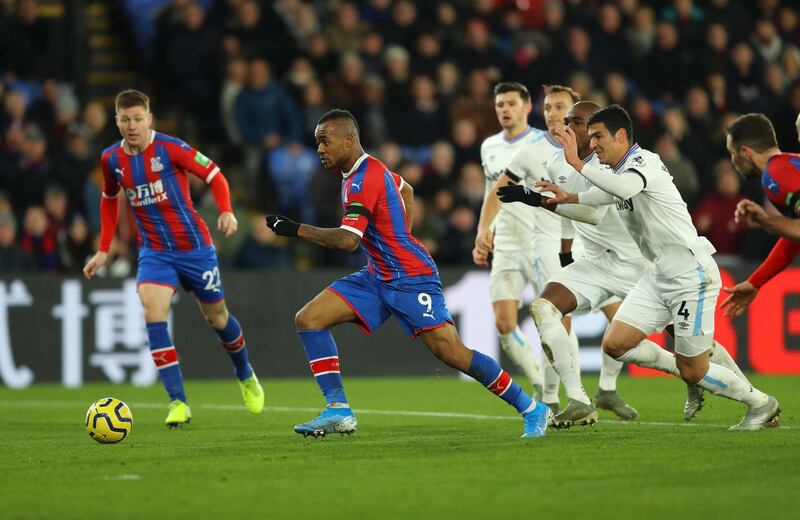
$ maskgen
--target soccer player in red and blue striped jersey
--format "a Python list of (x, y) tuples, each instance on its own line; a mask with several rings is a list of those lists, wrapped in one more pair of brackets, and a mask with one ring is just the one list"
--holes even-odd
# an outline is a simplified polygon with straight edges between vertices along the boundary
[(118, 94), (115, 104), (117, 124), (123, 139), (102, 152), (101, 161), (104, 182), (101, 201), (101, 234), (99, 250), (84, 268), (84, 275), (90, 280), (107, 261), (110, 246), (116, 231), (120, 193), (124, 193), (137, 223), (139, 248), (137, 288), (143, 306), (151, 353), (171, 401), (166, 423), (170, 428), (190, 422), (191, 413), (188, 407), (177, 353), (167, 329), (167, 319), (172, 298), (180, 282), (186, 289), (194, 292), (204, 315), (232, 360), (246, 405), (252, 413), (263, 411), (264, 392), (250, 364), (241, 325), (227, 309), (216, 255), (208, 227), (195, 210), (189, 194), (189, 173), (203, 179), (210, 187), (220, 211), (217, 228), (228, 237), (237, 230), (237, 223), (231, 207), (228, 183), (216, 163), (182, 141), (151, 129), (152, 119), (147, 95), (135, 90), (127, 90)]
[(743, 314), (762, 286), (781, 272), (791, 263), (800, 251), (800, 224), (797, 220), (800, 216), (800, 154), (783, 153), (779, 149), (775, 132), (770, 120), (763, 114), (752, 113), (742, 115), (732, 122), (727, 129), (727, 147), (735, 167), (746, 179), (760, 179), (765, 195), (782, 215), (769, 214), (755, 202), (745, 199), (738, 204), (736, 212), (737, 221), (748, 227), (761, 228), (780, 236), (767, 258), (747, 279), (730, 288), (722, 288), (731, 295), (722, 303), (721, 308), (726, 308), (725, 316), (738, 316)]
[(305, 435), (322, 436), (329, 433), (353, 433), (358, 423), (346, 398), (340, 373), (338, 352), (330, 328), (341, 323), (354, 322), (368, 335), (393, 315), (411, 338), (419, 337), (434, 355), (450, 366), (476, 379), (523, 415), (525, 424), (523, 437), (539, 437), (544, 435), (550, 411), (548, 407), (531, 399), (492, 358), (466, 347), (460, 339), (446, 306), (437, 267), (426, 249), (410, 232), (414, 189), (377, 159), (365, 153), (361, 147), (357, 122), (350, 112), (336, 109), (322, 115), (315, 132), (319, 156), (325, 168), (339, 171), (343, 177), (341, 191), (343, 218), (338, 228), (322, 228), (296, 223), (284, 216), (268, 215), (266, 224), (278, 235), (299, 237), (321, 246), (353, 252), (360, 247), (367, 256), (367, 265), (360, 271), (337, 280), (304, 306), (296, 315), (295, 324), (313, 373), (326, 399), (327, 407), (317, 418), (294, 427), (296, 432)]

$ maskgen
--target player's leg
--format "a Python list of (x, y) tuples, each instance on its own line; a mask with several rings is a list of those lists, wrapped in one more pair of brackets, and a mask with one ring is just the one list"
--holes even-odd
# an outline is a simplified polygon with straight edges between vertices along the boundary
[[(557, 252), (558, 248), (547, 253), (542, 254), (534, 259), (532, 283), (537, 294), (541, 293), (550, 279), (562, 270)], [(549, 357), (543, 349), (541, 361), (544, 383), (544, 389), (542, 397), (542, 401), (550, 407), (554, 414), (558, 414), (560, 409), (559, 398), (560, 378)], [(572, 330), (570, 317), (563, 317), (562, 323), (569, 337), (571, 347), (577, 354), (578, 346), (577, 337)]]
[(191, 421), (191, 412), (187, 404), (182, 373), (180, 367), (177, 352), (169, 333), (167, 323), (172, 299), (178, 284), (178, 277), (173, 255), (142, 248), (139, 254), (137, 274), (137, 291), (143, 307), (151, 355), (159, 373), (160, 378), (170, 398), (169, 412), (165, 421), (168, 427), (180, 426)]
[(248, 410), (253, 413), (262, 413), (264, 406), (265, 394), (261, 385), (251, 366), (245, 339), (242, 328), (237, 319), (228, 310), (224, 299), (214, 302), (208, 303), (198, 300), (199, 306), (203, 315), (211, 327), (216, 333), (221, 345), (228, 354), (234, 366), (234, 371), (238, 380), (243, 399)]
[(530, 310), (538, 329), (544, 351), (564, 385), (569, 399), (567, 406), (554, 417), (553, 424), (558, 427), (569, 427), (575, 424), (585, 425), (592, 424), (597, 421), (597, 413), (582, 385), (579, 360), (578, 355), (563, 323), (563, 315), (577, 309), (578, 303), (576, 295), (559, 281), (551, 281), (545, 288), (541, 295), (531, 303)]
[(490, 295), (494, 311), (496, 328), (500, 345), (508, 357), (523, 373), (532, 384), (535, 397), (541, 398), (544, 382), (542, 370), (532, 346), (518, 325), (519, 300), (527, 284), (525, 263), (532, 263), (531, 253), (523, 251), (497, 251), (494, 255), (490, 276)]
[(295, 316), (295, 326), (307, 357), (312, 372), (326, 401), (326, 409), (315, 419), (295, 426), (294, 431), (303, 435), (322, 436), (329, 433), (349, 434), (356, 430), (357, 422), (346, 397), (340, 370), (338, 350), (330, 328), (341, 323), (356, 322), (365, 332), (370, 333), (382, 324), (390, 314), (378, 296), (378, 291), (371, 276), (366, 269), (338, 280), (307, 303)]
[(696, 263), (696, 269), (664, 283), (666, 290), (674, 283), (685, 289), (671, 293), (670, 305), (675, 329), (675, 347), (677, 363), (682, 378), (688, 383), (695, 384), (719, 396), (745, 403), (749, 408), (741, 422), (731, 429), (759, 429), (778, 417), (780, 410), (777, 400), (752, 386), (733, 371), (719, 364), (709, 363), (710, 351), (714, 343), (714, 314), (718, 293), (721, 286), (718, 267), (711, 257)]
[[(623, 363), (613, 358), (606, 353), (602, 351), (602, 361), (597, 392), (594, 397), (594, 404), (599, 408), (611, 411), (617, 415), (621, 420), (635, 420), (638, 416), (638, 412), (623, 399), (616, 391), (616, 385), (617, 379), (623, 367)], [(612, 302), (600, 308), (610, 324), (613, 318), (621, 304), (621, 300)]]
[(169, 396), (170, 402), (170, 409), (165, 422), (168, 427), (175, 427), (191, 421), (191, 412), (187, 404), (182, 373), (180, 367), (177, 354), (168, 330), (167, 323), (171, 301), (175, 291), (172, 287), (141, 282), (138, 286), (138, 292), (144, 311), (151, 355), (158, 370), (160, 378)]
[(216, 253), (212, 246), (188, 252), (174, 254), (174, 264), (182, 285), (195, 294), (202, 314), (216, 334), (222, 346), (229, 355), (238, 381), (242, 397), (248, 410), (253, 413), (262, 413), (264, 404), (264, 394), (263, 389), (249, 362), (249, 357), (242, 328), (237, 319), (228, 311), (225, 301), (225, 294)]
[(441, 326), (421, 331), (419, 336), (431, 352), (444, 363), (474, 378), (493, 393), (515, 408), (525, 419), (526, 425), (523, 437), (538, 437), (544, 435), (550, 412), (548, 407), (542, 403), (537, 404), (511, 377), (494, 359), (480, 352), (467, 348), (460, 339), (455, 326), (450, 323), (446, 323)]

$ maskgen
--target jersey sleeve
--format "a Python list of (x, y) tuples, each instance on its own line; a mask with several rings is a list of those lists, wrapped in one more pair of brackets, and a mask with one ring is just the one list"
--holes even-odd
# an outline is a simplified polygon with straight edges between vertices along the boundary
[(369, 177), (365, 175), (360, 180), (356, 177), (348, 185), (345, 199), (346, 203), (340, 227), (356, 234), (361, 238), (372, 218), (373, 213), (385, 189), (385, 185), (381, 181), (381, 176), (375, 176)]
[(181, 142), (181, 144), (172, 144), (169, 148), (170, 159), (177, 164), (206, 182), (208, 185), (221, 172), (216, 163), (197, 150), (185, 143)]
[(513, 155), (505, 170), (505, 174), (515, 183), (520, 183), (530, 175), (530, 169), (528, 165), (531, 164), (531, 159), (528, 155), (527, 147), (522, 147)]
[(114, 175), (111, 170), (110, 160), (108, 155), (101, 156), (101, 168), (103, 179), (103, 185), (101, 194), (103, 198), (109, 198), (107, 199), (117, 198), (119, 194), (120, 185), (117, 179)]
[(794, 218), (800, 218), (800, 160), (787, 160), (787, 156), (779, 156), (769, 161), (762, 177), (762, 186), (767, 197), (784, 215)]

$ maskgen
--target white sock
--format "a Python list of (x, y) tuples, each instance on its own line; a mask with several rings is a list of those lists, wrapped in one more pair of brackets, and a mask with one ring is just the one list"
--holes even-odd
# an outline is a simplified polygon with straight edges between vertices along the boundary
[(542, 357), (542, 363), (544, 375), (544, 386), (542, 402), (549, 404), (555, 403), (559, 403), (559, 397), (560, 379), (557, 373), (553, 367), (548, 357), (543, 352)]
[(568, 397), (587, 404), (591, 403), (581, 383), (580, 374), (580, 367), (577, 352), (577, 336), (573, 333), (568, 335), (561, 320), (563, 314), (550, 302), (539, 297), (531, 304), (531, 311), (535, 320), (544, 349), (548, 349), (552, 358), (552, 367), (563, 382)]
[(524, 374), (530, 381), (534, 385), (544, 386), (544, 377), (541, 367), (537, 361), (535, 353), (527, 338), (517, 325), (515, 330), (508, 334), (504, 335), (498, 335), (501, 347), (511, 360)]
[(752, 407), (757, 407), (762, 406), (767, 403), (768, 396), (740, 378), (732, 371), (720, 365), (710, 363), (708, 372), (697, 384), (705, 389), (710, 391), (716, 395), (744, 403)]
[(714, 340), (711, 348), (709, 352), (709, 360), (710, 362), (724, 367), (733, 372), (741, 379), (749, 385), (751, 384), (733, 359), (723, 345)]
[(606, 391), (616, 391), (616, 382), (623, 366), (623, 362), (614, 359), (603, 351), (602, 358), (602, 363), (599, 380), (599, 389)]
[(651, 341), (644, 340), (635, 347), (629, 350), (617, 359), (623, 362), (632, 363), (643, 367), (655, 369), (675, 376), (680, 378), (680, 374), (677, 368), (674, 355), (663, 349)]

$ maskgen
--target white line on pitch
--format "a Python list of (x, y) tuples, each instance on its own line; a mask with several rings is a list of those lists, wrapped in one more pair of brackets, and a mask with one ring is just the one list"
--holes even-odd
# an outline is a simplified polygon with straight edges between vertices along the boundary
[[(518, 416), (501, 416), (448, 412), (433, 412), (406, 410), (387, 410), (355, 409), (359, 415), (386, 415), (416, 417), (455, 418), (479, 420), (509, 420), (516, 421), (520, 420)], [(656, 426), (672, 426), (711, 428), (726, 428), (731, 425), (688, 422), (641, 421), (601, 420), (601, 425), (614, 425), (633, 426), (637, 425)], [(82, 405), (86, 403), (74, 401), (52, 401), (18, 400), (16, 401), (0, 401), (0, 406), (10, 406), (23, 404), (30, 406), (75, 406)], [(245, 411), (246, 407), (242, 405), (208, 404), (192, 404), (194, 408), (222, 411)], [(283, 413), (310, 412), (319, 412), (321, 407), (275, 407), (267, 406), (264, 411)], [(134, 402), (130, 408), (161, 409), (166, 409), (166, 404)], [(788, 430), (800, 430), (800, 425), (786, 425), (778, 428)]]

